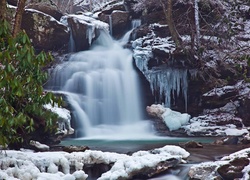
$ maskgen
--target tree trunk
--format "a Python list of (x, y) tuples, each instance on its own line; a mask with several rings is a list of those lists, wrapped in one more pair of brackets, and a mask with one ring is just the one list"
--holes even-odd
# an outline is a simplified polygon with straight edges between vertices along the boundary
[(22, 18), (22, 13), (23, 15), (26, 0), (19, 0), (18, 3), (18, 4), (15, 16), (15, 23), (14, 21), (12, 33), (13, 37), (17, 37), (16, 36), (20, 30), (21, 26)]
[(6, 4), (7, 4), (6, 0), (0, 0), (0, 20), (4, 20), (6, 17)]
[(196, 49), (199, 49), (200, 45), (200, 31), (199, 16), (199, 11), (198, 0), (194, 0), (194, 9), (195, 25), (195, 43)]
[(179, 49), (182, 47), (182, 40), (175, 27), (172, 15), (172, 0), (167, 0), (167, 9), (166, 7), (163, 1), (164, 0), (160, 0), (160, 2), (162, 6), (164, 12), (168, 25), (170, 33), (176, 45), (176, 48)]

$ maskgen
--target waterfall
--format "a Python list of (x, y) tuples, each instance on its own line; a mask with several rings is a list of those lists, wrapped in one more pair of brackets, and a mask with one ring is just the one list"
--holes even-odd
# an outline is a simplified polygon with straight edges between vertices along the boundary
[(72, 111), (75, 121), (75, 125), (76, 137), (94, 137), (99, 138), (105, 135), (114, 138), (125, 136), (130, 138), (133, 137), (145, 137), (148, 135), (152, 134), (151, 124), (144, 120), (142, 120), (142, 107), (138, 83), (138, 76), (133, 66), (132, 53), (131, 51), (122, 47), (123, 42), (114, 41), (106, 31), (101, 31), (99, 37), (93, 42), (90, 50), (79, 52), (71, 55), (68, 61), (62, 63), (55, 68), (48, 86), (50, 90), (59, 91), (67, 96), (69, 102), (72, 107)]
[(112, 15), (108, 15), (109, 19), (109, 27), (111, 37), (113, 34), (113, 27), (112, 22), (113, 24), (112, 19)]

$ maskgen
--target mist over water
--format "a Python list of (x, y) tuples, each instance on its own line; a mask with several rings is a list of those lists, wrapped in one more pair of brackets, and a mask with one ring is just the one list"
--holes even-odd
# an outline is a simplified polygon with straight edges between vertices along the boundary
[(90, 50), (80, 52), (72, 54), (67, 62), (62, 63), (55, 68), (49, 84), (49, 88), (55, 91), (59, 91), (67, 95), (67, 99), (72, 107), (72, 113), (74, 117), (75, 131), (76, 138), (109, 138), (113, 139), (126, 138), (145, 138), (151, 136), (154, 134), (152, 126), (149, 122), (142, 120), (142, 113), (145, 108), (141, 103), (141, 95), (139, 91), (139, 80), (133, 65), (132, 52), (129, 50), (122, 47), (128, 39), (126, 37), (119, 41), (113, 40), (107, 32), (101, 30), (101, 33), (97, 40), (94, 42)]

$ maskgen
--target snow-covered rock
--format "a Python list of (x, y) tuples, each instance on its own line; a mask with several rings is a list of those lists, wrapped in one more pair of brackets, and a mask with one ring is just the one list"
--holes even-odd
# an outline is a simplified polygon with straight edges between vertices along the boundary
[(169, 129), (171, 131), (176, 130), (180, 128), (184, 125), (188, 123), (191, 116), (189, 114), (185, 113), (182, 114), (182, 113), (175, 111), (171, 110), (170, 108), (166, 108), (159, 104), (155, 105), (155, 104), (152, 105), (147, 107), (146, 109), (149, 115), (154, 116), (163, 120), (163, 121)]
[(57, 106), (58, 105), (52, 106), (51, 104), (48, 104), (44, 105), (45, 108), (50, 110), (55, 113), (59, 116), (57, 123), (58, 123), (58, 130), (59, 134), (61, 132), (65, 135), (69, 135), (74, 133), (74, 129), (71, 126), (71, 118), (70, 111), (64, 108), (61, 108)]
[(87, 164), (89, 165), (94, 164), (113, 164), (112, 168), (97, 179), (101, 180), (105, 179), (114, 180), (121, 178), (127, 179), (139, 172), (139, 170), (147, 169), (152, 169), (164, 161), (167, 168), (174, 166), (180, 163), (189, 156), (189, 153), (183, 149), (177, 146), (167, 146), (149, 151), (138, 151), (131, 156), (124, 154), (87, 150), (84, 152), (75, 152), (71, 153), (61, 152), (42, 152), (36, 153), (29, 151), (19, 151), (7, 150), (3, 153), (0, 154), (0, 179), (38, 179), (42, 180), (66, 179), (64, 180), (73, 179), (85, 179), (89, 176), (83, 171), (83, 167)]
[(71, 34), (73, 42), (71, 43), (73, 43), (75, 47), (74, 51), (76, 51), (85, 50), (89, 48), (95, 38), (97, 38), (99, 34), (97, 30), (104, 30), (108, 32), (109, 30), (109, 25), (106, 23), (98, 20), (92, 17), (87, 16), (83, 14), (79, 15), (70, 14), (65, 16), (61, 17), (61, 22), (70, 27)]
[(45, 144), (41, 144), (41, 143), (37, 141), (31, 140), (30, 143), (30, 145), (35, 147), (36, 148), (41, 151), (47, 151), (51, 148)]
[(247, 148), (236, 152), (224, 157), (217, 161), (211, 162), (206, 162), (194, 165), (190, 168), (189, 175), (190, 177), (195, 179), (206, 180), (215, 179), (219, 177), (225, 179), (239, 179), (246, 180), (250, 178), (249, 174), (250, 170), (249, 162), (250, 162), (249, 156), (250, 152), (250, 148)]

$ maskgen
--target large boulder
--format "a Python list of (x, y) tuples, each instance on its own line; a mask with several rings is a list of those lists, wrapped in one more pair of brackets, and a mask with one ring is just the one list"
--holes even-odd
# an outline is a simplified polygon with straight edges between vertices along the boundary
[(63, 15), (56, 7), (48, 4), (34, 3), (30, 4), (29, 4), (24, 8), (29, 9), (34, 9), (40, 11), (53, 17), (57, 20), (60, 21), (60, 20)]
[(23, 15), (22, 23), (20, 28), (24, 29), (30, 38), (35, 48), (39, 50), (57, 50), (62, 48), (66, 46), (69, 41), (69, 32), (68, 27), (59, 22), (51, 16), (36, 10), (26, 9)]
[(99, 17), (100, 20), (105, 22), (109, 24), (110, 25), (110, 29), (111, 33), (114, 37), (120, 38), (128, 29), (130, 25), (130, 18), (129, 13), (125, 11), (115, 10), (116, 11), (112, 11), (111, 14), (107, 14), (108, 11), (105, 11), (100, 14)]
[(87, 50), (95, 39), (99, 36), (99, 30), (109, 31), (109, 25), (94, 18), (82, 14), (80, 15), (69, 15), (65, 16), (62, 18), (62, 22), (66, 24), (70, 27), (72, 39), (71, 37), (71, 51), (76, 51)]

